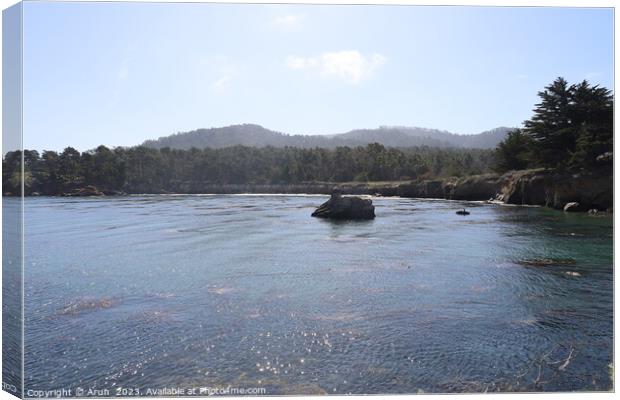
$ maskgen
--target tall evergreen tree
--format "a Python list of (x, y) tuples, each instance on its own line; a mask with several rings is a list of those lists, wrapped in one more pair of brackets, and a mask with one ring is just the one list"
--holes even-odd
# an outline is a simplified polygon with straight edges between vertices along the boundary
[(528, 168), (532, 141), (530, 137), (518, 129), (509, 132), (507, 136), (498, 146), (495, 152), (495, 162), (494, 169), (501, 172), (524, 169)]
[(538, 94), (541, 99), (540, 103), (536, 104), (533, 117), (524, 123), (524, 132), (532, 138), (533, 142), (532, 148), (533, 156), (540, 165), (547, 167), (557, 167), (567, 163), (566, 155), (573, 151), (575, 147), (578, 131), (571, 122), (571, 112), (570, 108), (571, 98), (571, 89), (565, 79), (560, 77)]
[(613, 148), (613, 97), (610, 90), (596, 86), (590, 86), (586, 80), (573, 87), (572, 96), (572, 116), (574, 125), (578, 128), (578, 136), (575, 148), (570, 160), (570, 166), (574, 169), (591, 169), (597, 167), (597, 158), (606, 152), (611, 152)]
[(523, 132), (532, 139), (530, 146), (531, 163), (536, 166), (577, 170), (595, 168), (597, 156), (613, 150), (613, 96), (610, 90), (596, 86), (592, 86), (585, 80), (578, 84), (569, 86), (566, 80), (560, 77), (538, 94), (542, 101), (535, 106), (533, 118), (524, 122)]

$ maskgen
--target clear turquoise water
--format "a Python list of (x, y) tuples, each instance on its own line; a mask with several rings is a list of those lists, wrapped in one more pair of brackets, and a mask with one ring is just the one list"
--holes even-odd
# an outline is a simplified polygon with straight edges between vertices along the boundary
[[(375, 199), (377, 219), (369, 222), (332, 222), (310, 218), (310, 212), (327, 198), (320, 196), (140, 196), (102, 199), (26, 198), (25, 349), (26, 389), (91, 388), (145, 388), (212, 386), (265, 387), (268, 394), (301, 393), (377, 393), (610, 390), (609, 365), (612, 361), (613, 295), (612, 218), (567, 214), (551, 210), (443, 201), (385, 198)], [(532, 258), (574, 258), (575, 265), (532, 267), (519, 263)], [(473, 212), (466, 218), (453, 213), (464, 205)]]

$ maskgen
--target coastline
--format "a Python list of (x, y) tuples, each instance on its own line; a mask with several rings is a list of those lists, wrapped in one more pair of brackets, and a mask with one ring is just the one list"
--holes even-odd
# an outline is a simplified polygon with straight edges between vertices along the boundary
[(78, 189), (72, 193), (59, 194), (53, 193), (26, 193), (27, 196), (47, 195), (52, 196), (84, 196), (105, 194), (106, 196), (163, 194), (178, 195), (192, 194), (201, 195), (233, 194), (258, 195), (329, 195), (335, 186), (339, 187), (344, 195), (367, 195), (371, 196), (476, 201), (488, 201), (513, 205), (543, 206), (560, 210), (570, 203), (578, 203), (570, 211), (585, 211), (594, 210), (611, 212), (613, 205), (613, 176), (607, 172), (576, 174), (564, 174), (553, 170), (535, 169), (514, 171), (503, 174), (488, 174), (425, 180), (393, 182), (309, 182), (294, 184), (242, 184), (180, 183), (174, 187), (158, 190), (129, 190), (125, 193), (116, 191), (96, 190), (84, 194), (84, 189)]

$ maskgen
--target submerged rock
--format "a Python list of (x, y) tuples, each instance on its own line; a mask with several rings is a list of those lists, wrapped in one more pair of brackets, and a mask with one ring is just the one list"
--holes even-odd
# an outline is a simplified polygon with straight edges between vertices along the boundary
[(358, 197), (342, 197), (340, 190), (336, 188), (333, 191), (330, 199), (315, 210), (312, 214), (313, 217), (344, 220), (367, 220), (375, 218), (374, 207), (371, 200)]
[(67, 304), (61, 309), (57, 313), (57, 315), (76, 315), (88, 312), (103, 310), (113, 307), (119, 303), (118, 299), (111, 298), (91, 299), (86, 298), (80, 299)]
[(576, 260), (568, 258), (567, 259), (555, 258), (537, 258), (531, 259), (519, 260), (518, 263), (522, 265), (531, 266), (537, 266), (541, 267), (546, 266), (559, 266), (576, 265)]

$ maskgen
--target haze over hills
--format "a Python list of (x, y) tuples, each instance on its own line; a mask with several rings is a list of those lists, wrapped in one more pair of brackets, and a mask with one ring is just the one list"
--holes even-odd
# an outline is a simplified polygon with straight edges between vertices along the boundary
[(341, 146), (362, 146), (372, 142), (380, 143), (388, 147), (410, 147), (417, 146), (475, 148), (493, 148), (514, 128), (500, 127), (474, 135), (462, 135), (440, 130), (414, 127), (384, 126), (373, 129), (357, 129), (346, 133), (327, 135), (290, 135), (270, 130), (256, 124), (239, 124), (220, 128), (200, 129), (192, 131), (179, 133), (153, 140), (147, 140), (142, 144), (147, 147), (160, 148), (189, 149), (193, 147), (198, 148), (220, 148), (238, 145), (257, 147), (273, 146), (278, 147), (292, 147), (311, 148), (315, 147), (330, 148)]

